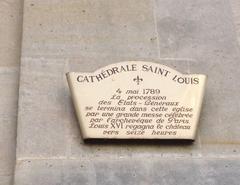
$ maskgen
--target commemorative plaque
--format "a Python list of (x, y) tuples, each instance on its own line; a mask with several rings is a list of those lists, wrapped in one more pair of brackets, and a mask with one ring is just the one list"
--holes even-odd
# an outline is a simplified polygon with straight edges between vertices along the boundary
[(127, 61), (106, 66), (91, 73), (73, 72), (67, 73), (67, 78), (80, 127), (81, 132), (83, 139), (181, 139), (194, 140), (196, 132), (202, 104), (206, 80), (206, 76), (201, 74), (183, 74), (164, 65), (149, 62), (137, 61)]

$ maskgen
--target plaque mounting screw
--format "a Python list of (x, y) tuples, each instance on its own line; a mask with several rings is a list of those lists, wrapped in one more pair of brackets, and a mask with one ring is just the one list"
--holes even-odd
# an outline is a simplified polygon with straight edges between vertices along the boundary
[(143, 79), (138, 76), (132, 80), (137, 83), (138, 86), (139, 84), (139, 83), (143, 81)]

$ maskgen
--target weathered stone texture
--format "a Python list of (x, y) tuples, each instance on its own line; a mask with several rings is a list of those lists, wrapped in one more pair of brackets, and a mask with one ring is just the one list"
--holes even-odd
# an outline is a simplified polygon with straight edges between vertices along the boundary
[(100, 0), (88, 1), (66, 0), (60, 2), (54, 0), (48, 1), (26, 0), (24, 14), (24, 37), (22, 56), (27, 57), (36, 56), (67, 57), (67, 58), (87, 56), (88, 57), (139, 57), (154, 57), (158, 54), (158, 50), (156, 50), (157, 40), (154, 24), (151, 2), (143, 0), (110, 1)]
[[(239, 47), (235, 30), (235, 22), (232, 17), (232, 10), (228, 0), (207, 0), (199, 1), (183, 0), (180, 4), (173, 0), (139, 1), (90, 1), (64, 0), (60, 2), (55, 0), (47, 1), (25, 0), (23, 42), (19, 105), (17, 163), (15, 185), (46, 184), (127, 184), (202, 184), (238, 184), (239, 180), (240, 141), (239, 112), (240, 108), (239, 97), (240, 84), (238, 78), (240, 73), (238, 65), (239, 56)], [(208, 84), (200, 121), (200, 126), (196, 140), (193, 145), (173, 144), (84, 144), (81, 139), (79, 129), (66, 80), (65, 73), (69, 71), (93, 71), (105, 65), (125, 60), (149, 60), (164, 63), (183, 72), (194, 73), (204, 73), (208, 75)], [(169, 58), (163, 60), (159, 57)]]
[(218, 185), (225, 185), (230, 184), (235, 185), (239, 185), (239, 174), (240, 162), (232, 159), (191, 159), (181, 158), (175, 159), (171, 158), (151, 159), (145, 159), (133, 158), (129, 162), (130, 156), (126, 159), (121, 159), (109, 160), (105, 159), (91, 160), (30, 160), (23, 161), (17, 166), (16, 170), (17, 174), (15, 179), (18, 185), (33, 185), (37, 184), (46, 185), (50, 184), (53, 185), (64, 184), (79, 185), (77, 184), (86, 185), (123, 185), (127, 184), (136, 185), (145, 185), (149, 184), (158, 185), (174, 185), (197, 184), (201, 185), (205, 184)]
[[(190, 64), (191, 68), (191, 72), (200, 72), (208, 75), (208, 79), (205, 100), (201, 118), (200, 131), (201, 145), (205, 155), (211, 152), (211, 147), (216, 154), (225, 148), (231, 148), (230, 153), (235, 149), (239, 150), (240, 132), (239, 122), (240, 118), (240, 114), (236, 110), (240, 109), (239, 95), (240, 85), (238, 78), (240, 73), (239, 64), (239, 48), (235, 32), (235, 27), (233, 22), (231, 8), (228, 0), (213, 0), (193, 1), (185, 0), (178, 4), (173, 0), (156, 0), (157, 23), (159, 36), (160, 53), (162, 57), (167, 57), (194, 58), (198, 62)], [(216, 145), (221, 146), (217, 152)]]
[(16, 133), (17, 111), (18, 89), (18, 82), (19, 72), (18, 70), (20, 58), (20, 53), (22, 21), (22, 0), (8, 0), (4, 1), (0, 1), (0, 88), (0, 153), (0, 185), (8, 185), (12, 184), (12, 180), (14, 171), (15, 161)]

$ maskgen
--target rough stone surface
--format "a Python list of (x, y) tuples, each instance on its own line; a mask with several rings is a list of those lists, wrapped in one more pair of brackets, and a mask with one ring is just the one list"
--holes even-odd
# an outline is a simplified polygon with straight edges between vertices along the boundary
[(0, 184), (3, 185), (9, 185), (13, 184), (13, 179), (12, 181), (13, 177), (13, 174), (8, 174), (10, 175), (0, 175)]
[(0, 3), (0, 42), (0, 66), (3, 67), (15, 67), (19, 65), (20, 49), (21, 42), (22, 26), (22, 10), (23, 0), (1, 0)]
[(232, 9), (232, 14), (233, 12), (232, 17), (234, 22), (236, 35), (237, 35), (238, 44), (240, 44), (240, 2), (236, 0), (230, 0), (231, 7)]
[[(13, 174), (13, 170), (15, 162), (15, 152), (16, 130), (17, 103), (18, 81), (17, 83), (18, 76), (18, 72), (15, 68), (15, 70), (8, 69), (4, 69), (0, 67), (0, 86), (3, 87), (0, 92), (1, 101), (0, 102), (0, 158), (0, 180), (3, 175), (5, 180), (9, 175), (9, 179), (12, 174)], [(1, 184), (1, 179), (0, 182)]]
[(0, 185), (8, 185), (12, 184), (15, 162), (16, 133), (17, 111), (18, 89), (18, 85), (20, 53), (20, 46), (22, 23), (22, 0), (7, 0), (5, 1), (0, 1), (0, 88), (1, 86), (0, 93)]
[(196, 59), (199, 62), (192, 65), (192, 71), (200, 71), (208, 75), (208, 84), (206, 92), (204, 108), (202, 113), (200, 129), (202, 152), (207, 155), (224, 154), (228, 153), (235, 156), (234, 151), (239, 151), (239, 145), (240, 137), (239, 133), (240, 129), (239, 125), (240, 115), (236, 110), (240, 109), (240, 102), (237, 100), (239, 96), (237, 92), (240, 88), (238, 77), (240, 73), (239, 67), (239, 48), (235, 31), (235, 27), (229, 1), (221, 0), (207, 1), (209, 0), (190, 2), (192, 1), (185, 0), (180, 4), (174, 4), (174, 1), (157, 0), (157, 22), (160, 44), (161, 57), (188, 57)]
[[(187, 0), (177, 3), (173, 0), (139, 1), (80, 1), (74, 0), (50, 1), (25, 0), (23, 44), (21, 67), (20, 93), (19, 100), (17, 162), (15, 185), (33, 184), (128, 184), (239, 184), (240, 159), (239, 112), (240, 108), (239, 97), (240, 84), (238, 78), (240, 73), (238, 65), (239, 56), (239, 47), (236, 29), (237, 21), (236, 10), (232, 12), (232, 1), (224, 0), (209, 0), (195, 1)], [(208, 75), (208, 83), (197, 139), (192, 145), (176, 144), (137, 143), (105, 144), (84, 144), (81, 139), (78, 126), (65, 76), (67, 71), (92, 71), (105, 65), (125, 60), (150, 60), (176, 67), (179, 71), (191, 73), (204, 73)], [(175, 56), (182, 59), (175, 60)], [(163, 60), (159, 57), (169, 58)]]
[(64, 0), (60, 2), (54, 0), (48, 1), (30, 0), (26, 0), (24, 14), (24, 38), (22, 56), (25, 57), (47, 56), (52, 57), (80, 57), (84, 56), (89, 57), (109, 57), (113, 56), (118, 57), (154, 57), (159, 53), (156, 49), (157, 41), (152, 10), (152, 3), (144, 0), (128, 0), (120, 2), (115, 0), (114, 1), (106, 0), (83, 1), (71, 0)]
[[(82, 143), (78, 126), (65, 76), (65, 72), (73, 70), (81, 70), (81, 62), (77, 66), (77, 62), (71, 70), (70, 64), (71, 66), (74, 60), (70, 63), (66, 60), (54, 59), (42, 59), (41, 61), (37, 59), (22, 59), (21, 83), (22, 85), (20, 90), (21, 96), (19, 100), (21, 109), (19, 111), (18, 120), (19, 124), (18, 135), (18, 158), (20, 159), (28, 157), (62, 157), (66, 156), (80, 158), (84, 156), (97, 155), (115, 157), (120, 154), (125, 155), (138, 155), (142, 152), (152, 155), (156, 152), (169, 153), (173, 155), (191, 155), (188, 148), (197, 149), (198, 145), (196, 140), (196, 145), (192, 145), (185, 147), (180, 146), (170, 147), (166, 146), (165, 148), (150, 146), (134, 146), (122, 145), (118, 146), (112, 145), (104, 146), (86, 146)], [(179, 66), (187, 68), (189, 65), (189, 61), (164, 60), (160, 63), (165, 63), (174, 64)], [(32, 124), (32, 118), (28, 116), (32, 114), (35, 118), (34, 124)], [(32, 80), (28, 80), (30, 75)]]
[(136, 185), (145, 185), (149, 184), (156, 185), (174, 185), (197, 184), (201, 185), (205, 184), (218, 185), (226, 185), (228, 184), (239, 185), (239, 174), (240, 162), (233, 159), (188, 159), (184, 158), (167, 160), (167, 158), (153, 159), (130, 158), (129, 156), (127, 159), (117, 159), (106, 162), (106, 159), (101, 159), (77, 160), (27, 160), (21, 161), (21, 164), (17, 165), (16, 172), (17, 170), (16, 180), (19, 185), (51, 184), (52, 185), (65, 184), (78, 185), (76, 184), (87, 185), (123, 185), (127, 184)]

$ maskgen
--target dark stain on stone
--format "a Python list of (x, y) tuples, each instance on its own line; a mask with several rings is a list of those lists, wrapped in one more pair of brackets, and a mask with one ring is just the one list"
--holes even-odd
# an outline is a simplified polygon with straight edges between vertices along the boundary
[(150, 41), (153, 41), (157, 39), (157, 37), (154, 37), (150, 38)]

